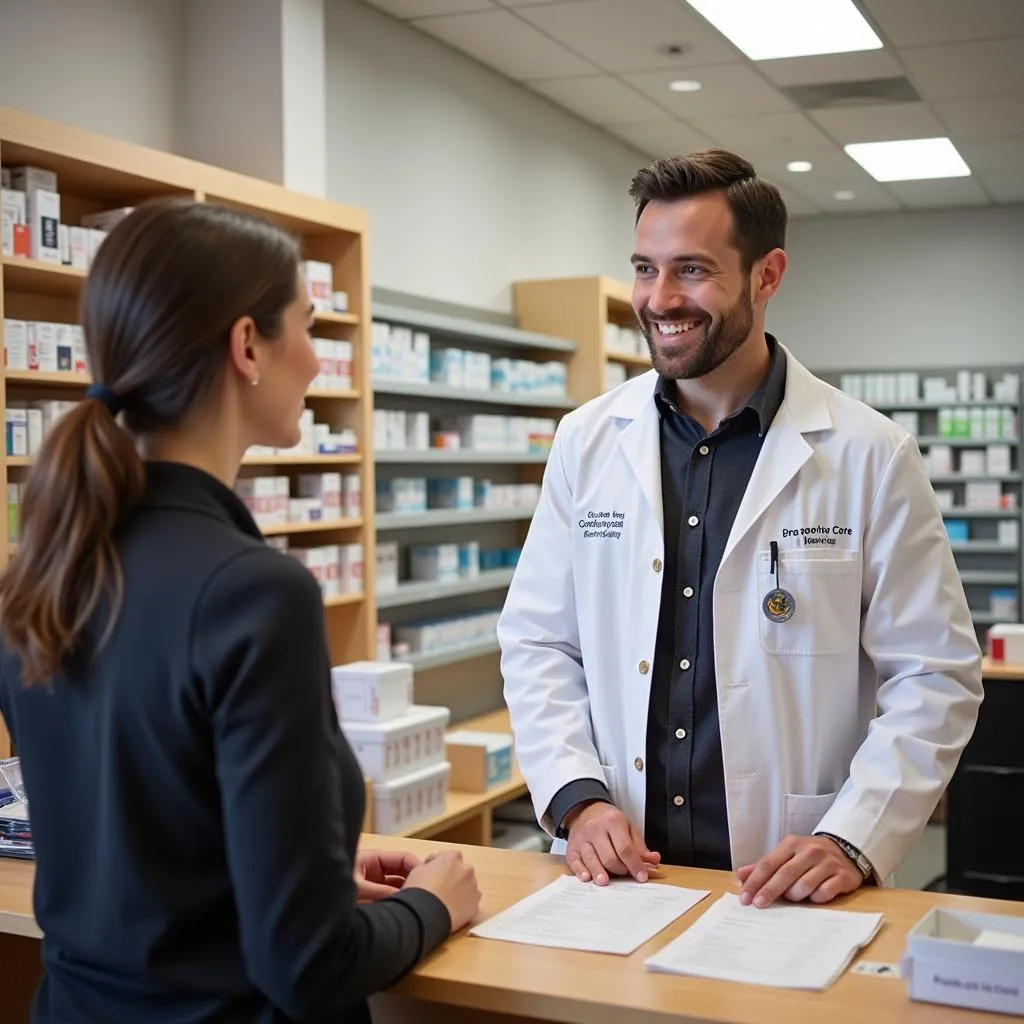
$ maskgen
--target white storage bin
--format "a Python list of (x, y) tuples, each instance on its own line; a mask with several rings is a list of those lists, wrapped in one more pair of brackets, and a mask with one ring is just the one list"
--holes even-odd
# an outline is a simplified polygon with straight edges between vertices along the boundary
[(380, 722), (342, 722), (343, 732), (353, 749), (366, 777), (376, 782), (384, 782), (440, 764), (445, 758), (446, 729), (451, 714), (448, 707), (414, 706), (403, 716)]
[(418, 824), (445, 812), (450, 766), (446, 761), (438, 765), (386, 782), (374, 784), (374, 831), (379, 834), (396, 834), (406, 832)]
[(331, 668), (332, 692), (338, 717), (343, 725), (355, 722), (380, 722), (403, 716), (412, 705), (413, 675), (412, 666), (407, 663), (361, 661)]

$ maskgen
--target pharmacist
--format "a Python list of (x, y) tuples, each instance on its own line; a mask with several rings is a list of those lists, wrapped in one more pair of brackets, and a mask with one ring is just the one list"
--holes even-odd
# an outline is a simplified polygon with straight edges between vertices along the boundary
[(641, 880), (660, 862), (737, 870), (743, 902), (763, 906), (782, 898), (822, 902), (890, 875), (921, 833), (972, 733), (982, 693), (979, 646), (943, 525), (914, 439), (879, 414), (817, 380), (764, 330), (765, 306), (784, 278), (786, 209), (778, 191), (738, 156), (716, 151), (660, 161), (637, 174), (630, 190), (638, 206), (633, 303), (655, 367), (563, 419), (545, 472), (542, 494), (499, 625), (502, 665), (518, 758), (541, 820), (579, 878), (601, 883), (626, 872)]

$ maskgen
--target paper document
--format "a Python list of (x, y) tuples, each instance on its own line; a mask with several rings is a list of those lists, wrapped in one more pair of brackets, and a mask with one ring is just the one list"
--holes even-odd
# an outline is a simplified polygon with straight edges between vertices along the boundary
[(628, 955), (706, 897), (710, 893), (651, 882), (641, 883), (628, 880), (615, 880), (603, 887), (581, 882), (574, 876), (564, 876), (504, 911), (472, 928), (470, 934), (480, 937), (533, 945), (624, 955)]
[(740, 904), (737, 894), (726, 894), (712, 906), (686, 932), (645, 962), (649, 970), (772, 986), (823, 991), (840, 975), (859, 949), (868, 943), (880, 929), (883, 915), (776, 904), (764, 910)]

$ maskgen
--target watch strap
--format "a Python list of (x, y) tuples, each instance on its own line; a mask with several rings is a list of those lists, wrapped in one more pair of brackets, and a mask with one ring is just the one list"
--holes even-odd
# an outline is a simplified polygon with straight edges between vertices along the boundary
[(873, 873), (873, 868), (865, 855), (855, 846), (839, 836), (825, 832), (819, 832), (814, 835), (827, 838), (837, 845), (858, 868), (861, 872), (866, 881)]

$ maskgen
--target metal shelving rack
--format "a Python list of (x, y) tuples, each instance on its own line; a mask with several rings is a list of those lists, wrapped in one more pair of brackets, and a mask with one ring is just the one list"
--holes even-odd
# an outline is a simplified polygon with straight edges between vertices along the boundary
[[(1024, 366), (998, 366), (903, 370), (895, 368), (846, 370), (821, 373), (821, 377), (838, 386), (847, 375), (894, 374), (914, 372), (922, 382), (926, 377), (941, 377), (954, 386), (960, 371), (985, 374), (989, 395), (984, 398), (938, 402), (922, 398), (871, 402), (872, 406), (888, 416), (905, 411), (918, 414), (918, 431), (915, 436), (924, 455), (932, 445), (948, 445), (952, 450), (956, 467), (964, 450), (982, 450), (989, 444), (1006, 444), (1011, 450), (1010, 473), (993, 475), (978, 475), (959, 472), (930, 475), (933, 486), (944, 491), (953, 490), (954, 505), (942, 510), (944, 520), (966, 520), (969, 525), (969, 540), (950, 541), (979, 637), (984, 642), (985, 627), (1007, 621), (1007, 617), (993, 613), (988, 604), (993, 587), (1016, 590), (1017, 614), (1011, 621), (1021, 622), (1024, 569), (1021, 538), (1024, 534), (1022, 507), (1024, 503), (1024, 463), (1021, 452), (1021, 397), (1009, 402), (991, 397), (992, 384), (1006, 373), (1017, 373), (1024, 381)], [(983, 438), (943, 435), (939, 433), (938, 420), (942, 410), (962, 407), (969, 409), (1000, 407), (1011, 407), (1016, 417), (1016, 429), (1010, 436)], [(965, 499), (966, 485), (975, 481), (998, 482), (1004, 495), (1013, 494), (1017, 501), (1013, 508), (977, 508), (968, 506)], [(999, 523), (1014, 520), (1017, 524), (1017, 542), (1012, 545), (998, 542)]]

